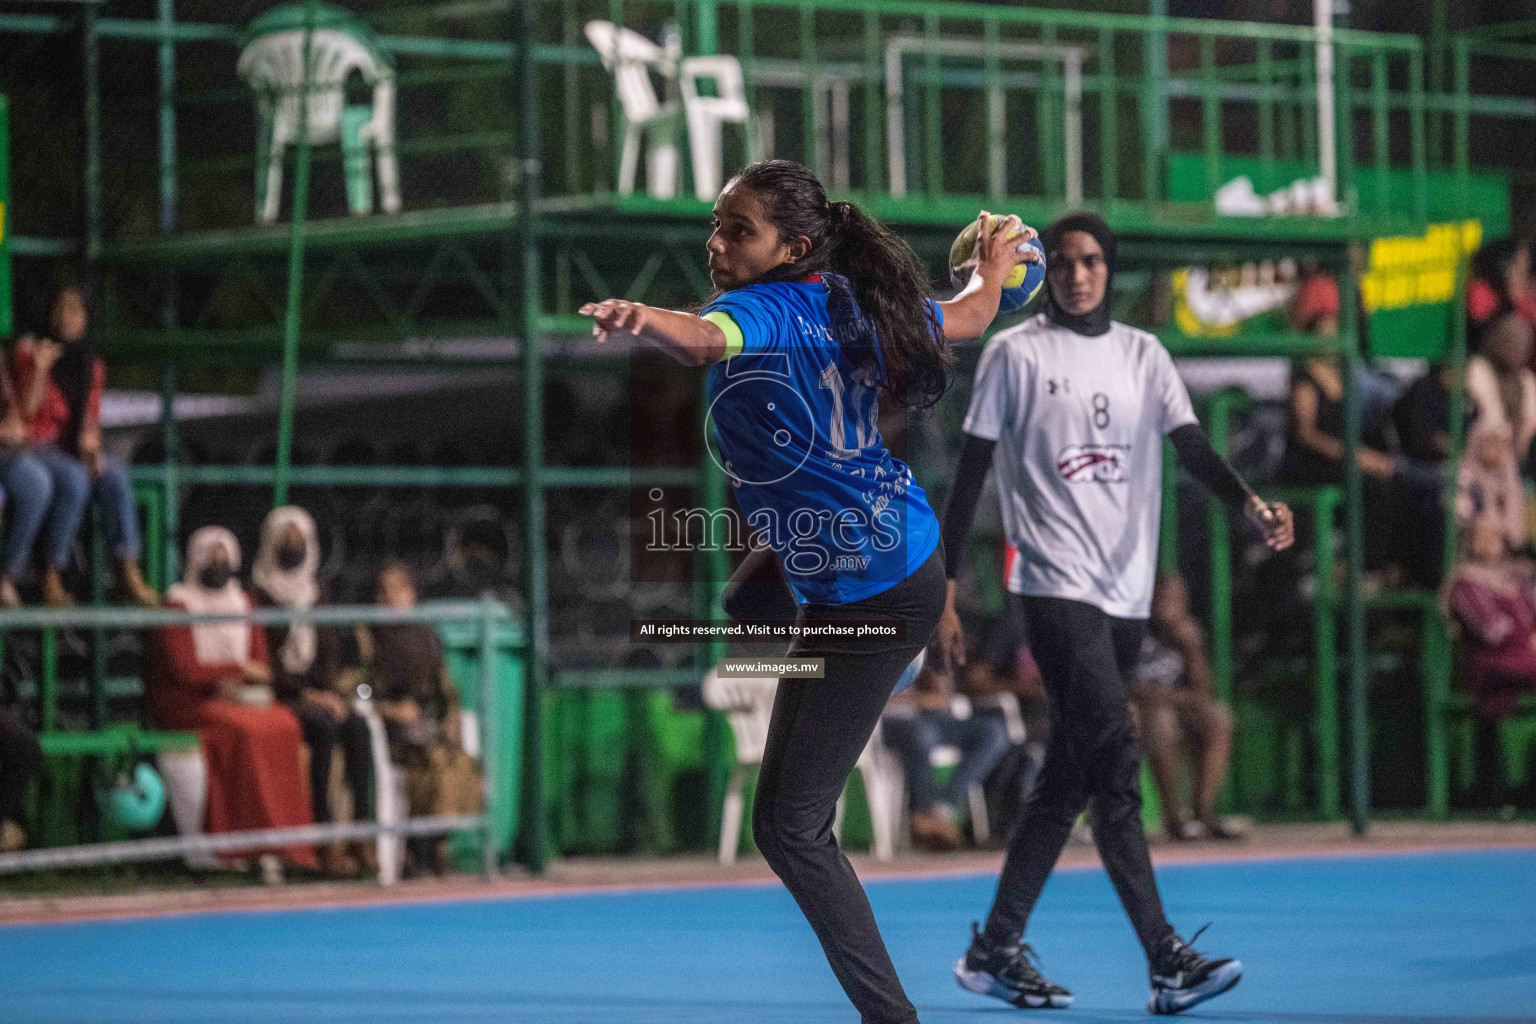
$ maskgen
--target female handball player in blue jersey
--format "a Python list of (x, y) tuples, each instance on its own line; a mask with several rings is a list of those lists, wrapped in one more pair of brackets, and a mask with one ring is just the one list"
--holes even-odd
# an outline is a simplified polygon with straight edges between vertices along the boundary
[(931, 637), (946, 603), (946, 581), (938, 521), (905, 464), (889, 455), (875, 424), (880, 398), (907, 408), (934, 405), (951, 382), (949, 342), (979, 337), (998, 312), (1002, 285), (1017, 264), (1039, 258), (1007, 233), (1035, 234), (1012, 217), (979, 224), (978, 267), (966, 288), (951, 302), (933, 302), (925, 272), (908, 246), (847, 202), (828, 202), (823, 186), (804, 166), (774, 159), (749, 166), (727, 184), (715, 205), (708, 263), (716, 293), (697, 315), (612, 299), (582, 306), (599, 340), (627, 332), (686, 366), (708, 366), (707, 397), (723, 464), (746, 520), (777, 555), (803, 622), (828, 624), (879, 621), (904, 624), (901, 636), (876, 643), (827, 636), (796, 639), (789, 655), (824, 659), (824, 679), (784, 678), (779, 684), (755, 799), (752, 830), (758, 847), (802, 908), (850, 1000), (869, 1024), (907, 1024), (918, 1019), (896, 975), (859, 880), (831, 833), (836, 803), (898, 679)]

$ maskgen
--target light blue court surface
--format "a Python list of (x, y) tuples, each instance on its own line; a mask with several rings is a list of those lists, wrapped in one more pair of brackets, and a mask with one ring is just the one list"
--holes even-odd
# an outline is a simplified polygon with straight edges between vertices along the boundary
[[(364, 1021), (395, 1022), (550, 1022), (554, 1024), (815, 1024), (856, 1021), (797, 908), (782, 888), (763, 886), (530, 898), (431, 905), (228, 914), (64, 925), (0, 927), (0, 1022)], [(1244, 959), (1248, 974), (1236, 990), (1188, 1015), (1195, 1019), (1288, 1024), (1339, 1024), (1349, 1022), (1536, 1020), (1536, 851), (1475, 852), (1169, 867), (1159, 873), (1173, 921), (1186, 934), (1210, 920), (1200, 948)], [(1075, 990), (1077, 1009), (1025, 1013), (960, 991), (949, 972), (968, 939), (968, 922), (986, 910), (994, 879), (980, 876), (874, 882), (868, 888), (899, 971), (925, 1023), (1145, 1021), (1144, 963), (1104, 874), (1095, 870), (1059, 873), (1049, 884), (1030, 932), (1049, 976)]]

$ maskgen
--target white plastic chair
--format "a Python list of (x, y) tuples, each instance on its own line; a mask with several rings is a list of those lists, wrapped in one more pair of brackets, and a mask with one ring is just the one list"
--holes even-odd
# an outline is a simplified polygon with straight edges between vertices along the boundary
[[(390, 760), (385, 723), (368, 699), (360, 698), (354, 701), (354, 708), (367, 724), (370, 735), (370, 749), (374, 778), (375, 819), (379, 825), (398, 825), (410, 815), (406, 775)], [(404, 837), (397, 833), (378, 835), (376, 842), (376, 855), (379, 867), (378, 881), (381, 885), (390, 886), (399, 882), (404, 867)]]
[(639, 33), (604, 20), (593, 20), (584, 25), (584, 35), (601, 56), (604, 67), (612, 74), (625, 123), (617, 187), (621, 196), (633, 193), (642, 139), (647, 149), (646, 184), (649, 195), (668, 200), (676, 195), (678, 175), (676, 136), (677, 104), (659, 97), (649, 75), (654, 71), (666, 80), (676, 77), (679, 55), (676, 43), (662, 48)]
[[(206, 760), (200, 748), (185, 750), (164, 750), (157, 753), (155, 758), (158, 771), (164, 781), (173, 819), (181, 836), (199, 836), (204, 834), (208, 786)], [(187, 867), (197, 870), (215, 870), (225, 866), (214, 854), (203, 852), (186, 854), (184, 858)]]
[[(406, 774), (390, 759), (386, 725), (368, 698), (354, 699), (354, 708), (367, 724), (370, 735), (370, 752), (375, 784), (376, 822), (382, 825), (398, 825), (410, 816)], [(381, 834), (376, 841), (376, 855), (379, 866), (378, 878), (381, 885), (394, 885), (400, 880), (404, 865), (404, 836), (396, 834)], [(470, 757), (479, 757), (479, 734), (477, 717), (474, 711), (461, 710), (461, 744)]]
[[(902, 766), (898, 758), (884, 745), (881, 729), (878, 724), (857, 764), (865, 787), (866, 799), (870, 813), (873, 838), (871, 852), (877, 861), (894, 860), (904, 792)], [(843, 803), (840, 799), (838, 807), (838, 832), (840, 828)]]
[[(712, 668), (703, 680), (703, 699), (707, 707), (725, 713), (736, 743), (736, 759), (729, 778), (722, 813), (719, 862), (727, 864), (735, 862), (744, 812), (744, 785), (748, 767), (761, 764), (778, 681), (773, 678), (721, 678)], [(878, 726), (856, 764), (863, 780), (872, 821), (873, 839), (872, 852), (877, 860), (893, 859), (902, 788), (900, 763), (883, 745)], [(840, 834), (845, 800), (840, 796), (834, 820), (834, 834)]]
[[(394, 113), (394, 74), (386, 56), (358, 34), (336, 27), (316, 27), (311, 32), (311, 69), (306, 128), (312, 145), (340, 143), (343, 151), (349, 209), (354, 215), (372, 212), (373, 202), (367, 151), (372, 146), (382, 210), (394, 214), (401, 206), (395, 148)], [(288, 29), (257, 34), (242, 50), (236, 71), (255, 93), (258, 112), (256, 187), (256, 218), (261, 224), (275, 223), (280, 206), (284, 151), (299, 141), (300, 99), (304, 83), (304, 30)], [(371, 104), (345, 106), (344, 86), (348, 75), (357, 71), (373, 91)]]
[(725, 714), (735, 740), (736, 760), (730, 774), (723, 806), (718, 859), (723, 864), (733, 863), (738, 852), (740, 831), (744, 812), (744, 786), (747, 768), (761, 764), (778, 683), (777, 678), (723, 678), (712, 668), (702, 682), (703, 700), (707, 707)]
[[(741, 65), (735, 56), (692, 56), (680, 61), (679, 82), (687, 128), (695, 195), (702, 201), (713, 202), (722, 187), (723, 163), (722, 125), (726, 123), (749, 125), (750, 113), (747, 102)], [(700, 80), (713, 80), (716, 96), (700, 96), (698, 87)]]

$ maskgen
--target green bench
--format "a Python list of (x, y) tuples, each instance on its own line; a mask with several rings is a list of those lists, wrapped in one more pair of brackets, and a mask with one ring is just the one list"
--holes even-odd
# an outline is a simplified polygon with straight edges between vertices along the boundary
[(111, 756), (179, 750), (197, 749), (199, 742), (196, 733), (147, 730), (131, 724), (125, 724), (94, 731), (50, 731), (39, 734), (38, 738), (44, 756), (50, 758), (81, 756)]

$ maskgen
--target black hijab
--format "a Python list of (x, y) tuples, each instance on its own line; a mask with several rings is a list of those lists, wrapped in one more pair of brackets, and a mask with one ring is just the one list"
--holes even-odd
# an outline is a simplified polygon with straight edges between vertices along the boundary
[(1108, 276), (1104, 297), (1098, 306), (1085, 314), (1073, 314), (1060, 307), (1050, 294), (1048, 275), (1045, 313), (1051, 322), (1075, 333), (1087, 336), (1099, 336), (1108, 332), (1110, 325), (1110, 310), (1115, 268), (1116, 238), (1108, 225), (1098, 214), (1082, 211), (1063, 215), (1049, 226), (1043, 238), (1048, 267), (1068, 232), (1081, 231), (1091, 235), (1102, 248), (1108, 271)]

